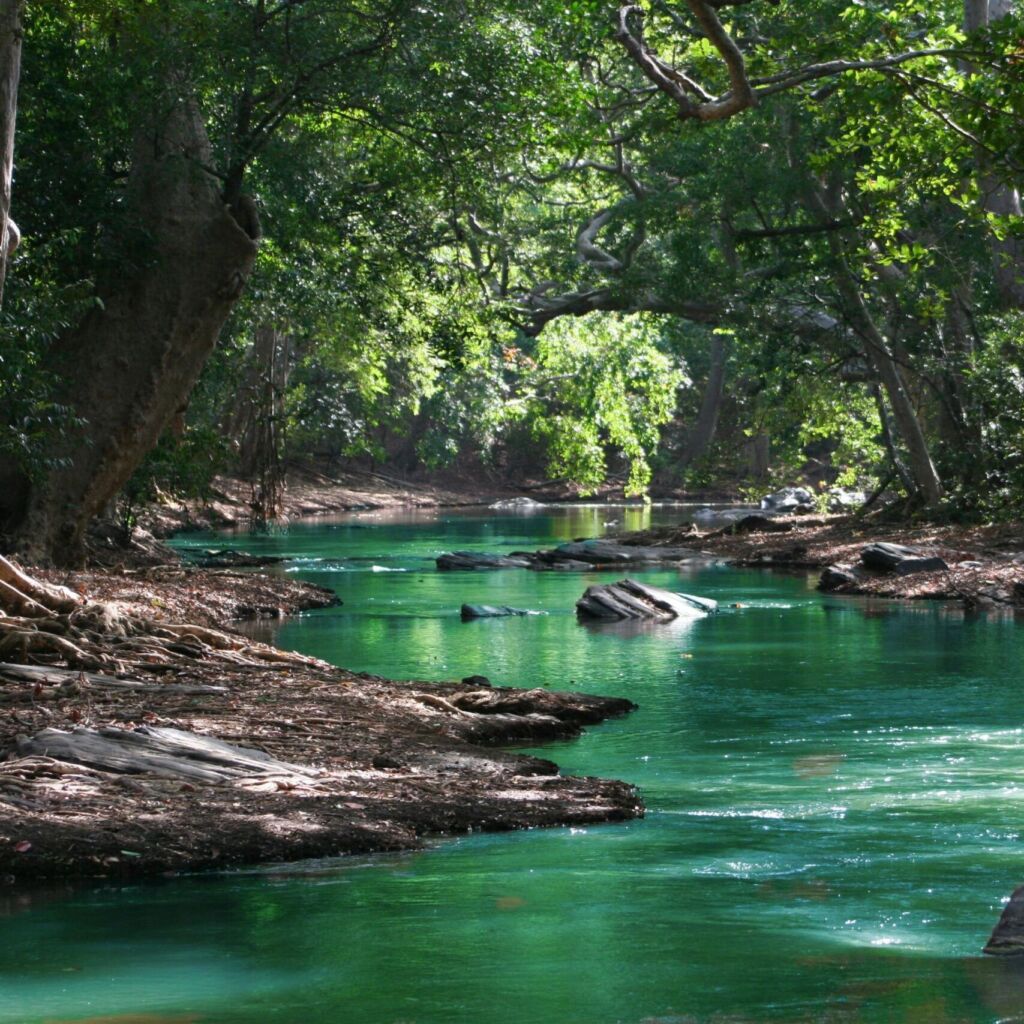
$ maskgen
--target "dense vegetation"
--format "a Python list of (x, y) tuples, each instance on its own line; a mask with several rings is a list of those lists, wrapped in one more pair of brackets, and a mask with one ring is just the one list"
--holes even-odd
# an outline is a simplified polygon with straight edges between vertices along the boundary
[[(1024, 259), (1021, 211), (1024, 21), (1005, 1), (655, 0), (641, 5), (507, 0), (74, 0), (44, 5), (0, 0), (0, 81), (21, 63), (10, 212), (24, 238), (7, 267), (0, 321), (0, 528), (10, 544), (59, 561), (75, 561), (88, 522), (117, 503), (129, 508), (162, 486), (200, 491), (214, 471), (228, 468), (251, 479), (264, 512), (273, 514), (281, 466), (297, 455), (373, 459), (404, 471), (452, 466), (511, 478), (562, 476), (591, 488), (615, 476), (634, 494), (650, 487), (808, 478), (892, 489), (914, 506), (963, 515), (1019, 515), (1024, 490)], [(0, 84), (8, 99), (0, 157), (13, 127), (13, 95)], [(6, 189), (0, 193), (0, 237), (10, 242)]]

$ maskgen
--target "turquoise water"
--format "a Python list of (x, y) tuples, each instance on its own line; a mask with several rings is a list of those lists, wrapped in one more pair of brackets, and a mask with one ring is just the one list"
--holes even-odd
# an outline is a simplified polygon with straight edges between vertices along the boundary
[[(410, 515), (300, 524), (274, 536), (187, 537), (183, 545), (231, 545), (294, 557), (281, 570), (337, 589), (345, 606), (300, 616), (272, 630), (278, 643), (357, 669), (402, 677), (439, 680), (481, 672), (497, 683), (567, 687), (631, 696), (640, 711), (543, 751), (569, 771), (625, 778), (642, 787), (647, 818), (623, 825), (461, 837), (415, 853), (66, 892), (42, 892), (0, 902), (0, 1023), (72, 1021), (346, 1024), (473, 1022), (557, 1024), (736, 1024), (753, 1021), (975, 1022), (1024, 1020), (1024, 966), (978, 955), (1007, 895), (1024, 877), (1024, 693), (1021, 686), (1024, 632), (1014, 619), (972, 618), (939, 605), (900, 606), (818, 596), (808, 578), (707, 567), (645, 573), (644, 580), (723, 601), (719, 615), (684, 626), (628, 631), (580, 626), (571, 611), (584, 586), (615, 574), (436, 573), (432, 559), (446, 548), (504, 550), (599, 532), (623, 510), (594, 509), (532, 516)], [(531, 618), (460, 622), (462, 601), (511, 604), (547, 613)]]

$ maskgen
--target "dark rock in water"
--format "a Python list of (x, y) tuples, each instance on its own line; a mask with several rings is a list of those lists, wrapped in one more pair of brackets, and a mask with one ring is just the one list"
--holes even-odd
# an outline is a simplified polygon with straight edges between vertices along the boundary
[(832, 592), (841, 591), (856, 585), (859, 581), (857, 574), (849, 567), (838, 565), (832, 565), (824, 569), (819, 580), (818, 589), (824, 592)]
[(457, 551), (440, 555), (436, 560), (436, 565), (439, 570), (469, 570), (511, 568), (528, 568), (531, 564), (525, 559), (505, 556), (484, 552)]
[(492, 684), (488, 677), (481, 675), (470, 675), (461, 680), (462, 684), (477, 687), (491, 687)]
[(626, 545), (600, 539), (567, 542), (554, 549), (536, 552), (533, 557), (547, 566), (558, 566), (565, 563), (576, 565), (585, 564), (589, 567), (599, 566), (671, 563), (694, 557), (699, 553), (690, 548)]
[(636, 619), (649, 619), (666, 622), (681, 618), (696, 618), (713, 612), (717, 607), (717, 602), (710, 600), (647, 586), (635, 580), (625, 579), (614, 584), (593, 586), (587, 589), (582, 598), (576, 603), (577, 613), (584, 618), (613, 620)]
[(809, 511), (814, 507), (814, 496), (807, 488), (788, 487), (766, 496), (761, 499), (761, 510), (769, 510), (776, 513), (795, 512), (802, 509)]
[(751, 514), (735, 521), (724, 527), (711, 536), (718, 536), (742, 534), (758, 532), (788, 532), (794, 530), (794, 524), (786, 522), (780, 522), (767, 516), (758, 514)]
[(984, 954), (1004, 956), (1015, 956), (1024, 955), (1024, 886), (1019, 886), (1012, 894), (1008, 903), (1003, 910), (1002, 914), (983, 950)]
[(907, 559), (920, 557), (922, 553), (921, 549), (885, 542), (877, 542), (869, 545), (862, 550), (860, 558), (864, 565), (873, 569), (885, 571), (893, 571), (899, 563)]
[(276, 564), (286, 561), (284, 556), (257, 556), (244, 551), (240, 551), (229, 549), (206, 549), (198, 551), (186, 551), (186, 556), (194, 564), (204, 568), (235, 568), (258, 567)]
[(543, 613), (532, 610), (515, 608), (510, 606), (499, 606), (462, 604), (461, 609), (461, 618), (465, 621), (483, 618), (538, 615)]
[(939, 571), (945, 571), (949, 569), (948, 564), (941, 558), (936, 556), (918, 557), (906, 558), (895, 565), (895, 572), (899, 575), (910, 575), (915, 573)]

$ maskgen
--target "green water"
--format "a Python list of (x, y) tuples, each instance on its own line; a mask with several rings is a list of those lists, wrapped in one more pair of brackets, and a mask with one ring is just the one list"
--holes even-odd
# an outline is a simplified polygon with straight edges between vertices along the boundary
[[(1024, 877), (1024, 743), (1022, 739), (1024, 632), (1013, 619), (970, 618), (938, 606), (899, 607), (818, 596), (807, 579), (708, 567), (646, 573), (645, 580), (725, 601), (720, 614), (684, 627), (628, 631), (580, 626), (571, 608), (585, 585), (610, 574), (435, 573), (433, 555), (448, 548), (506, 549), (598, 532), (623, 512), (597, 508), (556, 515), (485, 518), (462, 515), (368, 517), (300, 526), (273, 537), (185, 537), (184, 545), (226, 544), (296, 557), (286, 570), (336, 589), (346, 605), (293, 619), (276, 630), (276, 641), (360, 670), (437, 680), (482, 672), (498, 683), (580, 688), (631, 696), (641, 710), (546, 751), (568, 771), (626, 778), (643, 788), (647, 819), (615, 826), (459, 837), (418, 853), (7, 899), (0, 946), (0, 1023), (83, 1020), (222, 1024), (462, 1024), (813, 1021), (931, 1022), (1024, 1020), (1024, 967), (978, 956), (1003, 900)], [(543, 616), (461, 623), (457, 610), (463, 601), (511, 604), (547, 612)]]

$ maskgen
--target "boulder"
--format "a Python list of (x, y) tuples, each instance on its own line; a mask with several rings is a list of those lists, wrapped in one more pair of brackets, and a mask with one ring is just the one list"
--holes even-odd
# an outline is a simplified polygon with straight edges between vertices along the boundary
[(805, 488), (797, 487), (787, 487), (761, 498), (761, 509), (779, 514), (786, 514), (801, 511), (811, 511), (814, 507), (814, 494)]
[(869, 545), (862, 550), (860, 557), (863, 564), (869, 568), (884, 571), (893, 571), (899, 563), (909, 558), (918, 558), (922, 553), (920, 549), (886, 542), (877, 542)]
[(526, 568), (530, 567), (530, 562), (524, 558), (508, 557), (496, 554), (484, 552), (456, 551), (438, 556), (435, 560), (438, 570), (475, 570), (509, 568)]
[(538, 611), (516, 608), (509, 606), (500, 606), (463, 604), (460, 611), (462, 620), (466, 621), (484, 618), (539, 615), (544, 613)]
[(707, 599), (651, 587), (627, 578), (616, 583), (589, 587), (576, 604), (578, 615), (583, 618), (607, 620), (643, 619), (666, 622), (678, 619), (693, 619), (709, 614), (717, 608), (717, 602)]
[(908, 546), (884, 542), (878, 542), (867, 546), (861, 552), (861, 562), (870, 569), (887, 572), (895, 572), (901, 575), (906, 575), (919, 572), (948, 570), (948, 564), (941, 558), (928, 554), (920, 549)]

